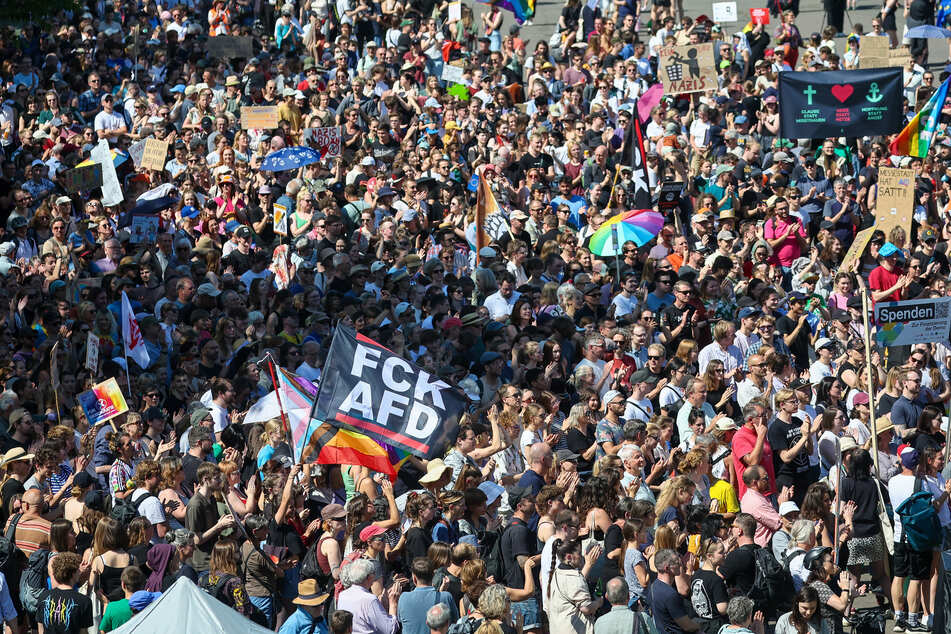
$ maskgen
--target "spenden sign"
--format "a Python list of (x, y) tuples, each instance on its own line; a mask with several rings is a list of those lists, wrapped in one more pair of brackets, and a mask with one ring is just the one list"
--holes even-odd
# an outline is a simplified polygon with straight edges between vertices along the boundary
[(876, 335), (876, 342), (885, 346), (897, 346), (921, 343), (947, 342), (951, 328), (951, 297), (893, 302), (878, 302), (875, 307)]

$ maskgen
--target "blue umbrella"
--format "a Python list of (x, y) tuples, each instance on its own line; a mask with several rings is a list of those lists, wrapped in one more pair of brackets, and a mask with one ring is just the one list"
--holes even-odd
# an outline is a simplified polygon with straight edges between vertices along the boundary
[(261, 165), (260, 169), (263, 171), (270, 171), (274, 172), (291, 170), (320, 161), (321, 154), (309, 147), (303, 146), (296, 146), (292, 147), (287, 147), (276, 151), (266, 156)]
[(908, 30), (905, 37), (912, 39), (931, 38), (939, 39), (951, 38), (951, 30), (931, 25), (921, 25)]

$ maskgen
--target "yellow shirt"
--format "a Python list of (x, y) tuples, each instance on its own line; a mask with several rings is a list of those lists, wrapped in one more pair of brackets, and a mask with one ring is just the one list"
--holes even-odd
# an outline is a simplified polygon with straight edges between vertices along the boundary
[(711, 486), (709, 492), (711, 500), (716, 499), (719, 505), (717, 513), (737, 513), (740, 509), (738, 498), (735, 490), (728, 481), (723, 480), (719, 480)]

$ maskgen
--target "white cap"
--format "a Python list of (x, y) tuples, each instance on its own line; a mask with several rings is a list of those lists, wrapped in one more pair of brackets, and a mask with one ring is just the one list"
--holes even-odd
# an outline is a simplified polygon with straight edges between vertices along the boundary
[(833, 342), (830, 338), (826, 337), (821, 337), (816, 341), (813, 348), (817, 351), (825, 347), (833, 344)]
[(792, 501), (787, 501), (780, 504), (779, 509), (779, 514), (782, 516), (795, 512), (799, 512), (800, 510), (796, 503)]
[(612, 402), (616, 398), (620, 397), (624, 400), (624, 395), (620, 392), (615, 390), (611, 390), (606, 393), (602, 402), (606, 406)]

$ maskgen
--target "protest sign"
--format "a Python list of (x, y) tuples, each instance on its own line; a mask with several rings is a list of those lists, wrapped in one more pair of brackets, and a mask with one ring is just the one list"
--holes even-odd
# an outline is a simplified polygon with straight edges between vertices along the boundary
[(102, 186), (103, 180), (102, 166), (97, 163), (62, 172), (60, 177), (67, 192), (72, 193), (83, 191), (87, 192)]
[(102, 422), (108, 421), (128, 411), (128, 406), (114, 377), (96, 385), (90, 390), (80, 393), (77, 397), (91, 427)]
[(285, 205), (275, 203), (273, 206), (273, 229), (275, 233), (284, 236), (288, 235), (288, 229), (287, 225), (288, 219)]
[(680, 182), (664, 182), (662, 186), (658, 202), (658, 209), (662, 212), (678, 208), (680, 201), (680, 197), (683, 191), (684, 183)]
[(904, 228), (906, 236), (910, 236), (912, 217), (915, 201), (914, 193), (915, 189), (915, 171), (910, 169), (880, 167), (879, 172), (877, 196), (874, 214), (876, 219), (874, 228), (885, 232), (886, 237), (893, 227), (900, 226)]
[(444, 63), (441, 75), (441, 79), (444, 81), (455, 84), (469, 85), (470, 82), (464, 77), (464, 69), (454, 65)]
[(750, 12), (751, 23), (754, 25), (759, 24), (766, 25), (770, 25), (770, 19), (769, 10), (766, 8), (750, 8), (749, 12)]
[(665, 94), (671, 95), (706, 91), (717, 87), (717, 81), (712, 42), (694, 45), (669, 47), (661, 48), (658, 72), (664, 87)]
[(98, 336), (91, 332), (87, 332), (86, 351), (86, 355), (84, 367), (90, 371), (94, 376), (98, 376), (99, 354), (99, 340)]
[(229, 36), (220, 35), (208, 38), (205, 45), (205, 50), (209, 57), (217, 59), (239, 58), (249, 58), (253, 56), (252, 38), (249, 36)]
[(134, 244), (156, 244), (159, 227), (159, 217), (156, 215), (133, 215), (131, 219), (131, 231), (130, 242)]
[(240, 108), (241, 120), (241, 125), (242, 129), (273, 129), (278, 127), (279, 118), (277, 106), (246, 106)]
[(863, 253), (875, 229), (874, 226), (860, 231), (856, 234), (852, 243), (849, 247), (838, 269), (839, 272), (849, 272), (854, 263)]
[(128, 147), (127, 151), (136, 169), (140, 169), (144, 153), (147, 139), (140, 139)]
[(169, 143), (158, 139), (150, 138), (146, 140), (140, 164), (142, 168), (159, 171), (163, 171), (166, 163)]
[(951, 297), (936, 298), (890, 302), (879, 302), (875, 304), (876, 342), (886, 346), (895, 346), (948, 341), (951, 327)]
[(288, 250), (288, 246), (283, 244), (276, 247), (273, 252), (270, 270), (275, 274), (274, 284), (278, 290), (286, 289), (289, 285), (290, 279)]
[(713, 21), (719, 23), (734, 23), (738, 21), (737, 12), (737, 4), (734, 0), (727, 2), (713, 2), (712, 7)]
[(461, 11), (462, 5), (461, 1), (455, 1), (448, 4), (448, 22), (457, 21), (462, 20), (462, 15)]
[(365, 434), (376, 440), (426, 459), (441, 457), (454, 440), (458, 427), (459, 416), (467, 409), (467, 399), (461, 391), (353, 330), (338, 325), (324, 365), (325, 376), (334, 376), (334, 381), (322, 380), (311, 416), (315, 420), (327, 422), (335, 426)]
[(866, 36), (862, 38), (860, 46), (859, 57), (859, 65), (861, 69), (877, 68), (881, 68), (889, 66), (889, 37)]
[(123, 191), (118, 178), (113, 160), (113, 155), (108, 143), (105, 139), (100, 139), (97, 145), (90, 151), (90, 159), (101, 167), (102, 195), (102, 204), (107, 207), (119, 205), (124, 199)]
[(336, 157), (340, 155), (341, 147), (342, 143), (340, 127), (336, 126), (311, 128), (314, 146), (320, 153), (322, 158), (332, 157)]
[(885, 135), (897, 132), (903, 127), (902, 108), (902, 70), (895, 68), (844, 71), (810, 72), (779, 72), (780, 136), (788, 138), (823, 138)]
[(911, 58), (909, 46), (900, 46), (889, 50), (889, 59), (888, 66), (899, 68), (904, 68)]

